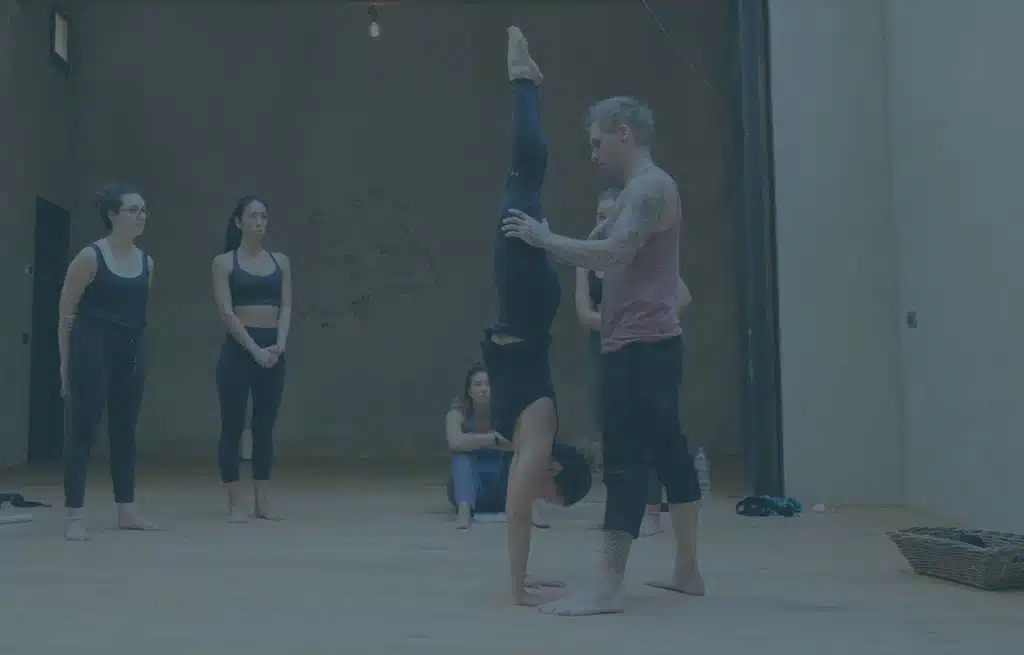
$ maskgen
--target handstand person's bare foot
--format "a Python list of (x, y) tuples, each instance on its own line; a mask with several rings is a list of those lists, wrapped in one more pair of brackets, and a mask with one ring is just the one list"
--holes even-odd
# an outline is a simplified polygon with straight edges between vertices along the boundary
[(268, 499), (267, 488), (267, 481), (258, 481), (254, 483), (255, 490), (254, 499), (255, 497), (253, 515), (254, 518), (272, 521), (281, 521), (283, 517), (271, 511)]
[(66, 522), (64, 537), (67, 541), (80, 542), (91, 540), (86, 523), (85, 516), (80, 510), (69, 510)]
[(457, 509), (456, 524), (456, 528), (462, 530), (468, 529), (470, 526), (472, 518), (472, 510), (469, 503), (459, 503)]
[(136, 509), (133, 503), (118, 504), (118, 529), (122, 530), (139, 531), (156, 531), (160, 529), (158, 525), (144, 518)]
[(527, 41), (521, 30), (515, 26), (510, 26), (508, 30), (508, 50), (507, 61), (509, 80), (526, 79), (538, 85), (542, 82), (543, 76), (538, 66), (530, 55)]

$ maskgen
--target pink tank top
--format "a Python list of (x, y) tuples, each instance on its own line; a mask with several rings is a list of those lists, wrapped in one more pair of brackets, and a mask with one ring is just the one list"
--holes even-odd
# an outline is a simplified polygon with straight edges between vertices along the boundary
[(652, 234), (627, 267), (605, 273), (601, 313), (601, 352), (610, 352), (634, 342), (650, 343), (681, 335), (682, 331), (677, 311), (679, 288), (679, 256), (680, 224), (677, 220), (669, 229)]

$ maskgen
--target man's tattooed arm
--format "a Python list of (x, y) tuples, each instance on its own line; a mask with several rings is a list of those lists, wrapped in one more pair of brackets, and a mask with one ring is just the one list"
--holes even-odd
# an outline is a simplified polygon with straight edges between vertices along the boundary
[(666, 202), (665, 197), (665, 186), (662, 180), (653, 175), (636, 180), (624, 195), (625, 204), (615, 222), (617, 227), (610, 236), (605, 234), (604, 223), (596, 228), (586, 240), (579, 240), (552, 234), (542, 246), (556, 258), (570, 265), (597, 271), (604, 271), (621, 267), (629, 263), (651, 234), (664, 228)]

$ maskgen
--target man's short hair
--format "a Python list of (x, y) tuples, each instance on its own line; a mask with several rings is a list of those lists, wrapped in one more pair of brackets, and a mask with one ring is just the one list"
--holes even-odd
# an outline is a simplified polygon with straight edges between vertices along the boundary
[(621, 124), (629, 127), (638, 145), (649, 146), (653, 140), (654, 132), (654, 117), (650, 108), (633, 97), (625, 96), (616, 96), (601, 100), (593, 104), (587, 111), (585, 129), (589, 129), (595, 122), (603, 133), (613, 133)]
[(552, 457), (561, 465), (561, 471), (554, 477), (554, 482), (563, 500), (564, 506), (572, 506), (584, 498), (590, 491), (592, 484), (592, 478), (590, 466), (582, 451), (570, 445), (562, 443), (554, 443), (552, 449)]

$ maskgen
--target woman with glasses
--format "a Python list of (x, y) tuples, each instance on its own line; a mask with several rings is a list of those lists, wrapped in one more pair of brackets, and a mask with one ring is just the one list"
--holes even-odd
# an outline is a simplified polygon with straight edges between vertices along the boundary
[(136, 430), (143, 394), (145, 371), (145, 351), (143, 339), (148, 300), (153, 274), (153, 258), (134, 244), (145, 228), (148, 214), (144, 198), (131, 186), (121, 184), (105, 186), (96, 196), (96, 206), (108, 235), (82, 249), (69, 264), (60, 298), (58, 335), (62, 392), (69, 406), (70, 422), (64, 454), (64, 490), (67, 521), (64, 537), (70, 541), (86, 541), (89, 536), (83, 512), (89, 459), (105, 409), (107, 416), (111, 475), (119, 529), (128, 530), (153, 530), (157, 527), (138, 513), (135, 506), (136, 466)]

